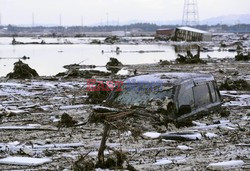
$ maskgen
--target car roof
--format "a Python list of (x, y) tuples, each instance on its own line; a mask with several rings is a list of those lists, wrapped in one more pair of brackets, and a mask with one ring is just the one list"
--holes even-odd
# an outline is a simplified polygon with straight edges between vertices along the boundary
[(129, 78), (123, 82), (126, 84), (167, 84), (177, 85), (187, 80), (193, 79), (193, 81), (201, 82), (208, 81), (213, 81), (214, 79), (214, 78), (211, 74), (193, 73), (175, 72), (171, 72), (167, 73), (157, 73), (145, 75), (142, 75)]

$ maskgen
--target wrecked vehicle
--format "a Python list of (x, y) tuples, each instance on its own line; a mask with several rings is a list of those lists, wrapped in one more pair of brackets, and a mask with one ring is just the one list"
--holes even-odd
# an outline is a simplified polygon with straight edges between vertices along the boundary
[(197, 117), (208, 114), (213, 111), (220, 110), (221, 104), (221, 99), (220, 94), (217, 87), (216, 82), (213, 76), (208, 74), (188, 73), (155, 73), (157, 74), (143, 75), (134, 77), (127, 79), (124, 83), (121, 91), (113, 91), (106, 101), (110, 104), (126, 106), (131, 107), (141, 107), (155, 113), (161, 113), (165, 121), (170, 122), (168, 121), (179, 123), (191, 121), (191, 118)]

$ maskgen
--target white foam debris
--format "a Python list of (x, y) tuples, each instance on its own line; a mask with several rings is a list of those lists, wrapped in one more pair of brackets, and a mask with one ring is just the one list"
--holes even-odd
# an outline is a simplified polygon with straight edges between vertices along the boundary
[(235, 130), (238, 129), (230, 126), (225, 125), (221, 125), (220, 128), (231, 130)]
[(20, 142), (16, 141), (12, 142), (9, 142), (8, 145), (11, 145), (15, 146), (20, 144)]
[(51, 162), (53, 161), (49, 158), (39, 158), (23, 157), (8, 157), (6, 158), (0, 159), (0, 164), (16, 165), (31, 166), (36, 166)]
[(70, 106), (62, 106), (58, 108), (61, 110), (65, 110), (76, 109), (85, 107), (87, 105), (74, 105)]
[(232, 161), (227, 161), (216, 163), (211, 163), (208, 165), (208, 169), (213, 170), (223, 170), (234, 169), (241, 168), (244, 164), (245, 163), (241, 160), (230, 160)]
[(123, 151), (134, 152), (139, 153), (153, 151), (157, 151), (171, 149), (175, 149), (172, 147), (166, 146), (168, 147), (163, 147), (149, 148), (144, 148), (136, 149), (132, 148), (134, 149), (128, 149)]
[(41, 124), (29, 124), (26, 126), (35, 127), (41, 127)]
[(175, 133), (167, 133), (161, 134), (161, 136), (163, 139), (178, 140), (198, 140), (202, 139), (202, 137), (201, 133), (195, 132), (177, 132)]
[(157, 160), (157, 162), (152, 165), (165, 165), (174, 163), (170, 160), (164, 159), (159, 159), (161, 160)]
[(203, 125), (199, 126), (195, 126), (190, 128), (192, 129), (203, 130), (207, 130), (217, 128), (222, 128), (232, 130), (236, 129), (237, 126), (233, 124), (228, 120), (220, 120), (218, 124), (207, 125), (201, 126)]
[(196, 126), (206, 126), (206, 124), (205, 123), (201, 123), (196, 121), (192, 121), (192, 124)]
[(165, 165), (170, 164), (174, 163), (173, 164), (177, 163), (179, 164), (186, 163), (187, 161), (186, 159), (188, 158), (184, 156), (175, 156), (173, 157), (163, 158), (158, 160), (154, 163), (152, 164), (155, 165)]
[(222, 106), (238, 106), (245, 107), (250, 106), (250, 95), (248, 94), (242, 94), (238, 95), (237, 92), (232, 91), (226, 92), (227, 91), (222, 91), (222, 95), (224, 96), (231, 97), (235, 98), (235, 100), (230, 101), (223, 104)]
[(129, 137), (133, 134), (132, 133), (131, 131), (129, 131), (122, 133), (121, 136), (128, 137)]
[(92, 109), (97, 110), (104, 110), (118, 112), (119, 110), (115, 108), (113, 108), (102, 106), (96, 105), (92, 107), (94, 108)]
[(19, 87), (23, 87), (25, 85), (18, 83), (5, 82), (1, 82), (3, 83), (0, 83), (0, 86), (2, 86), (6, 87), (4, 86), (9, 87), (15, 87), (15, 88)]
[(179, 164), (188, 162), (187, 161), (187, 157), (185, 156), (173, 156), (175, 157), (166, 158), (169, 160), (173, 161), (173, 163), (178, 163)]
[(159, 138), (161, 134), (156, 132), (147, 132), (142, 135), (145, 137), (155, 139), (155, 138)]
[(208, 133), (205, 134), (205, 137), (209, 138), (209, 139), (218, 137), (218, 135), (217, 134), (208, 132)]
[(123, 68), (116, 74), (119, 75), (129, 75), (131, 73), (126, 69), (128, 68)]
[(230, 120), (219, 120), (220, 124), (225, 124), (230, 123)]
[(30, 126), (26, 125), (28, 126), (0, 126), (0, 130), (28, 130), (37, 129), (40, 127), (34, 126)]
[(178, 149), (186, 151), (186, 150), (190, 150), (194, 149), (185, 145), (178, 145), (177, 147)]
[(6, 113), (11, 114), (15, 114), (15, 115), (27, 113), (27, 112), (23, 110), (17, 110), (19, 109), (15, 110), (6, 110)]
[(202, 135), (199, 133), (193, 133), (195, 134), (190, 134), (182, 135), (182, 137), (187, 138), (193, 140), (195, 140), (200, 139), (198, 140), (202, 139)]
[(246, 116), (242, 117), (242, 120), (249, 121), (250, 121), (250, 116)]
[(220, 94), (223, 95), (230, 95), (237, 94), (237, 91), (220, 91)]
[(97, 168), (97, 169), (94, 170), (97, 171), (112, 171), (114, 170), (106, 169)]
[(41, 109), (45, 111), (47, 111), (52, 110), (54, 106), (52, 105), (43, 105), (45, 106), (40, 106)]
[(70, 143), (68, 144), (53, 144), (39, 145), (33, 145), (33, 148), (36, 149), (43, 149), (58, 148), (71, 148), (82, 147), (85, 145), (81, 143)]
[(10, 142), (6, 144), (4, 143), (0, 143), (0, 151), (5, 152), (9, 154), (19, 154), (20, 152), (21, 151), (31, 156), (39, 151), (48, 150), (63, 150), (75, 148), (81, 147), (85, 146), (81, 143), (77, 143), (53, 144), (45, 144), (41, 143), (41, 142), (39, 143), (44, 145), (38, 145), (34, 144), (32, 145), (20, 144), (20, 142), (16, 141), (14, 142)]
[(48, 82), (32, 82), (32, 86), (37, 86), (47, 88), (56, 88), (55, 84)]
[(52, 116), (49, 118), (53, 121), (51, 122), (59, 122), (61, 120), (58, 118), (55, 117), (57, 116)]
[(187, 138), (193, 140), (197, 140), (198, 138), (198, 140), (202, 139), (202, 137), (200, 133), (193, 133), (195, 134), (190, 134), (182, 135), (182, 137)]
[(173, 142), (177, 142), (174, 140), (168, 140), (162, 139), (163, 142), (172, 143)]

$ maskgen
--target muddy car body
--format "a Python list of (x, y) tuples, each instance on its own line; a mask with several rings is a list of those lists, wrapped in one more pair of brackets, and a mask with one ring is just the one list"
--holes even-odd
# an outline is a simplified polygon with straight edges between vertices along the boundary
[(153, 112), (162, 113), (165, 119), (179, 122), (186, 121), (194, 117), (198, 117), (204, 115), (220, 109), (221, 105), (221, 101), (220, 94), (217, 87), (216, 82), (213, 76), (209, 74), (185, 73), (157, 73), (155, 74), (143, 75), (130, 78), (125, 81), (121, 92), (112, 92), (107, 101), (113, 104), (121, 105), (129, 107), (142, 107), (148, 110)]

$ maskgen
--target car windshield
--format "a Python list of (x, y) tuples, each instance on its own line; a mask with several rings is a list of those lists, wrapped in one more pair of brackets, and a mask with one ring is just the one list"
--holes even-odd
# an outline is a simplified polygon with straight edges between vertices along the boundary
[(119, 92), (115, 91), (113, 92), (108, 100), (112, 103), (116, 103), (128, 105), (140, 105), (145, 106), (150, 101), (155, 99), (159, 99), (163, 100), (167, 97), (169, 98), (173, 98), (174, 87), (172, 86), (168, 86), (160, 84), (148, 84), (142, 83), (140, 84), (124, 84), (122, 87), (122, 91)]

